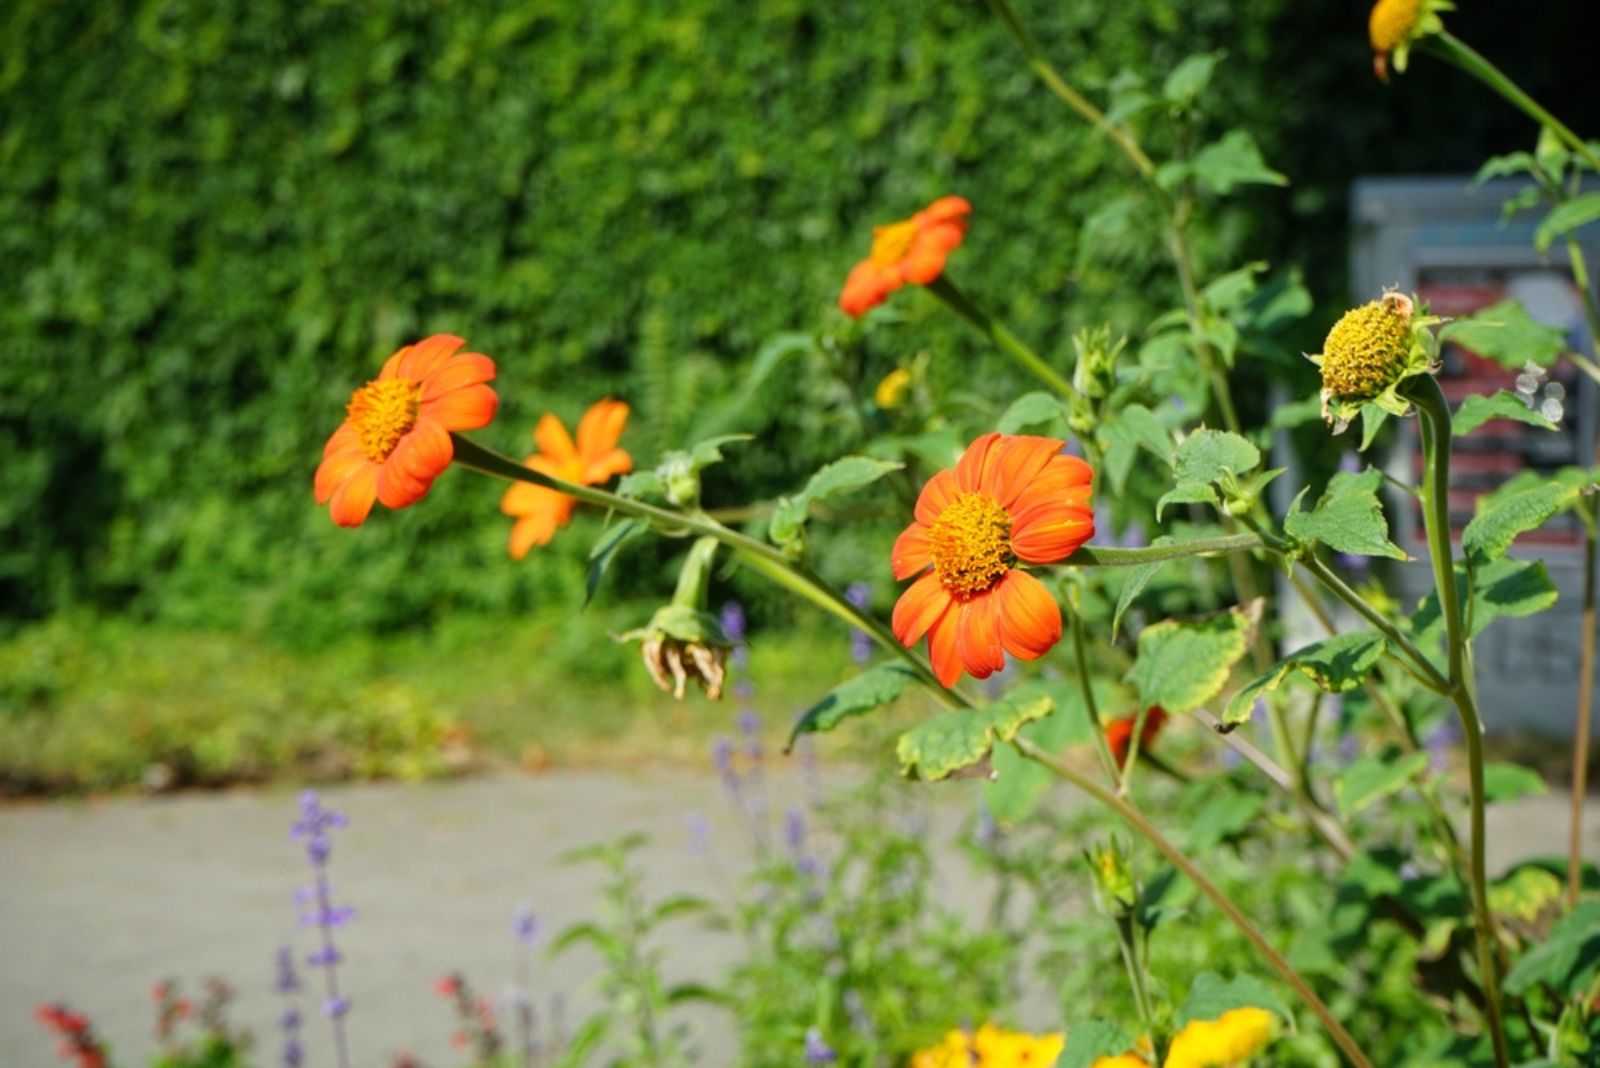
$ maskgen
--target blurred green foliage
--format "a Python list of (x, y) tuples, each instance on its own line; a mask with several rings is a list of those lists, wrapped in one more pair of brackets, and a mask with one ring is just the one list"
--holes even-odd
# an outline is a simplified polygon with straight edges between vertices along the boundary
[[(311, 648), (342, 632), (411, 629), (463, 609), (501, 613), (573, 601), (584, 539), (571, 535), (524, 567), (505, 562), (497, 485), (459, 473), (440, 482), (426, 505), (341, 533), (311, 506), (310, 473), (347, 397), (395, 347), (430, 331), (457, 331), (499, 361), (504, 408), (483, 441), (516, 453), (545, 408), (572, 419), (590, 399), (613, 393), (636, 407), (626, 444), (643, 460), (684, 440), (709, 402), (726, 401), (765, 338), (822, 322), (872, 223), (908, 214), (936, 195), (959, 190), (979, 206), (955, 273), (1047, 354), (1065, 352), (1073, 328), (1103, 319), (1132, 334), (1175, 296), (1156, 241), (1099, 239), (1125, 206), (1126, 171), (1110, 149), (1042, 92), (986, 9), (974, 1), (837, 4), (819, 0), (617, 2), (202, 4), (157, 0), (115, 5), (16, 0), (0, 15), (0, 614), (12, 622), (79, 605), (187, 626), (240, 628)], [(1254, 193), (1207, 221), (1200, 253), (1210, 272), (1259, 256), (1308, 260), (1320, 301), (1342, 301), (1342, 189), (1351, 172), (1470, 165), (1518, 122), (1491, 105), (1443, 118), (1438, 103), (1461, 88), (1450, 73), (1419, 64), (1400, 92), (1369, 78), (1361, 3), (1326, 12), (1285, 0), (1151, 0), (1125, 5), (1023, 4), (1049, 54), (1101, 99), (1128, 69), (1152, 85), (1188, 53), (1225, 51), (1206, 112), (1250, 129), (1294, 189)], [(767, 387), (729, 418), (764, 439), (727, 466), (721, 497), (790, 492), (838, 449), (802, 382)], [(914, 321), (876, 372), (926, 346), (943, 381), (1003, 396), (1010, 373), (930, 302), (909, 293), (898, 309)], [(1561, 91), (1561, 12), (1520, 10), (1460, 15), (1482, 42), (1543, 41), (1559, 53), (1524, 83), (1584, 129), (1593, 94)], [(622, 570), (627, 589), (652, 588), (651, 557)]]

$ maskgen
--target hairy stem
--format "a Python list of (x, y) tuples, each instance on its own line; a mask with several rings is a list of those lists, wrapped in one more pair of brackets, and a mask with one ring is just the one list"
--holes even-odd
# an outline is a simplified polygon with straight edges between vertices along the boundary
[(1070, 382), (1008, 329), (973, 303), (945, 274), (923, 287), (943, 302), (961, 318), (987, 337), (1003, 352), (1031, 374), (1064, 398), (1070, 398), (1075, 394)]

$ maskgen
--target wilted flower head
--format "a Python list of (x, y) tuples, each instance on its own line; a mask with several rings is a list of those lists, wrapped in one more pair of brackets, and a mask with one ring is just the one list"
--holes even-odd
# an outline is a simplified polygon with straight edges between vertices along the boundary
[(1441, 320), (1418, 313), (1413, 299), (1392, 291), (1381, 298), (1347, 312), (1330, 330), (1322, 353), (1308, 357), (1321, 368), (1323, 417), (1337, 434), (1343, 431), (1365, 403), (1370, 403), (1391, 414), (1403, 417), (1410, 411), (1409, 402), (1399, 395), (1399, 388), (1406, 379), (1436, 370), (1438, 343), (1430, 328)]
[(1454, 5), (1447, 0), (1377, 0), (1369, 15), (1369, 38), (1374, 54), (1374, 69), (1379, 80), (1386, 80), (1392, 55), (1394, 69), (1403, 73), (1407, 67), (1410, 47), (1422, 37), (1443, 31), (1441, 12), (1453, 10)]
[(724, 686), (729, 643), (718, 620), (706, 613), (680, 604), (669, 604), (658, 610), (647, 626), (619, 636), (620, 641), (640, 641), (643, 662), (652, 679), (662, 691), (672, 693), (676, 699), (684, 699), (687, 682), (696, 681), (711, 700), (721, 699)]

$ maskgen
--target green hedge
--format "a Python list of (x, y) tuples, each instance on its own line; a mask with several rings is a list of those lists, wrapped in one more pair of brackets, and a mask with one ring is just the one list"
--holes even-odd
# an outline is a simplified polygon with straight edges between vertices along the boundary
[[(1154, 248), (1079, 248), (1080, 221), (1121, 194), (1129, 176), (1109, 149), (1041, 90), (991, 16), (978, 2), (743, 0), (476, 3), (402, 0), (286, 4), (14, 0), (0, 16), (0, 610), (15, 620), (83, 604), (188, 624), (246, 626), (314, 642), (346, 628), (404, 628), (456, 609), (513, 610), (572, 594), (581, 537), (520, 568), (505, 562), (496, 486), (462, 472), (443, 479), (426, 505), (341, 533), (311, 506), (310, 473), (349, 393), (398, 345), (430, 331), (456, 331), (499, 361), (505, 406), (484, 441), (517, 452), (541, 410), (573, 418), (588, 400), (610, 392), (636, 405), (628, 444), (644, 457), (691, 434), (698, 410), (727, 393), (765, 337), (821, 323), (872, 222), (902, 215), (942, 192), (964, 192), (979, 206), (959, 276), (1047, 351), (1061, 350), (1072, 327), (1104, 318), (1131, 332), (1174, 297)], [(1362, 31), (1364, 4), (1330, 16), (1289, 0), (1147, 0), (1138, 4), (1028, 3), (1047, 48), (1091, 90), (1129, 67), (1156, 78), (1186, 53), (1226, 48), (1213, 111), (1249, 126), (1297, 190), (1259, 194), (1242, 211), (1214, 219), (1204, 251), (1213, 265), (1337, 246), (1340, 191), (1352, 170), (1391, 170), (1447, 157), (1460, 132), (1429, 127), (1386, 155), (1377, 152), (1403, 92), (1371, 83)], [(785, 490), (835, 450), (826, 428), (788, 393), (742, 415), (767, 438), (732, 469), (728, 494)], [(1005, 386), (1005, 371), (925, 300), (899, 301), (915, 324), (892, 345), (935, 350), (947, 376)], [(1319, 262), (1320, 280), (1342, 291), (1338, 266)]]

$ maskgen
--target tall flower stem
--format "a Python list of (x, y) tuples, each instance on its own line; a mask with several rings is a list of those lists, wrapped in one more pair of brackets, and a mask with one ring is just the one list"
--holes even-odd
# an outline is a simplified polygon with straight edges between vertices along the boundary
[(1451, 431), (1449, 406), (1434, 376), (1425, 374), (1410, 379), (1404, 392), (1418, 406), (1425, 470), (1422, 492), (1426, 533), (1442, 615), (1446, 623), (1450, 695), (1460, 715), (1467, 744), (1470, 787), (1470, 882), (1473, 894), (1478, 962), (1486, 1017), (1498, 1068), (1507, 1068), (1510, 1063), (1503, 1023), (1497, 954), (1497, 936), (1487, 892), (1483, 726), (1476, 704), (1469, 649), (1454, 572), (1448, 500)]
[[(1093, 738), (1097, 755), (1110, 781), (1119, 782), (1119, 770), (1099, 715), (1097, 703), (1093, 690), (1082, 621), (1079, 612), (1074, 608), (1069, 614), (1070, 635), (1076, 661), (1078, 678), (1090, 731)], [(1121, 777), (1125, 782), (1126, 772)]]
[(944, 274), (924, 287), (943, 302), (960, 317), (991, 340), (999, 349), (1026, 370), (1063, 397), (1071, 397), (1074, 391), (1069, 381), (1002, 324), (978, 307)]
[(1350, 1061), (1361, 1068), (1372, 1068), (1372, 1063), (1328, 1007), (1293, 966), (1229, 897), (1218, 887), (1135, 806), (1116, 792), (1018, 734), (1011, 743), (1020, 755), (1039, 764), (1082, 790), (1114, 812), (1161, 853), (1210, 900), (1251, 943), (1273, 969), (1295, 992), (1325, 1027), (1336, 1044)]
[(1596, 169), (1600, 171), (1600, 155), (1570, 129), (1534, 100), (1487, 59), (1462, 41), (1445, 31), (1424, 38), (1420, 46), (1461, 68), (1484, 83), (1516, 108), (1550, 131), (1570, 150), (1582, 156)]
[(1583, 501), (1578, 507), (1587, 510), (1584, 567), (1584, 588), (1581, 619), (1579, 689), (1574, 732), (1567, 884), (1567, 900), (1569, 908), (1576, 907), (1581, 887), (1583, 817), (1586, 798), (1595, 666), (1596, 587), (1597, 519), (1592, 501)]

